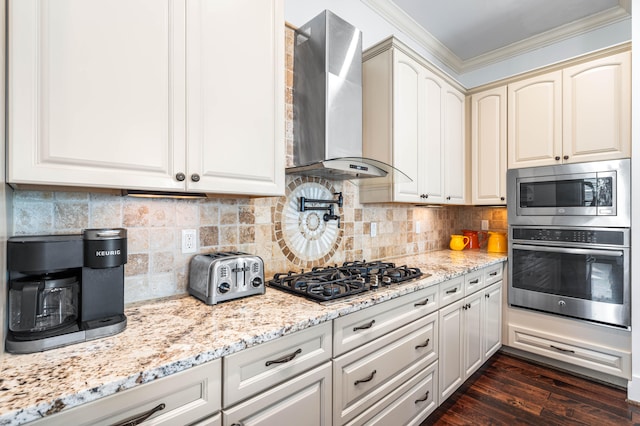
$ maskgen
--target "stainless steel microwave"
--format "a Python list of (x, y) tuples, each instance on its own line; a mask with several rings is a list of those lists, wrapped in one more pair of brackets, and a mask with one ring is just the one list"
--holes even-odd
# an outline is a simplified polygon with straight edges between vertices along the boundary
[(513, 169), (507, 171), (508, 220), (510, 225), (540, 225), (630, 227), (630, 159), (615, 160)]

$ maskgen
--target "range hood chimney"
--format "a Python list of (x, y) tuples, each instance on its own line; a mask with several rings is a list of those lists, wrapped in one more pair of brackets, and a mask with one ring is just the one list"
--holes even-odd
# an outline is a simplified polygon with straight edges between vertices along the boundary
[(293, 132), (293, 167), (287, 169), (287, 173), (303, 174), (337, 180), (344, 179), (358, 179), (372, 177), (388, 177), (398, 171), (391, 166), (376, 160), (362, 158), (362, 36), (359, 30), (330, 11), (326, 10), (296, 30), (294, 45)]

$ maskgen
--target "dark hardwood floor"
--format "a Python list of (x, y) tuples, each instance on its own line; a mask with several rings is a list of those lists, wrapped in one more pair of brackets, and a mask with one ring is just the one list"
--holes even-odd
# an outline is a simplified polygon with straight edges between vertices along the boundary
[(433, 413), (421, 425), (571, 425), (595, 425), (599, 426), (620, 425), (640, 425), (640, 407), (626, 403), (626, 390), (609, 386), (521, 359), (504, 353), (498, 352)]

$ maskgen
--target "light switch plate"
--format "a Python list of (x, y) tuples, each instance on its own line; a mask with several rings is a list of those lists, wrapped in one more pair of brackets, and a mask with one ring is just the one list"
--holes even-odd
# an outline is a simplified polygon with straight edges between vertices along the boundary
[(489, 229), (489, 221), (487, 220), (481, 220), (481, 230), (485, 230), (485, 231)]
[(372, 237), (376, 237), (377, 235), (377, 223), (373, 222), (372, 221), (370, 228), (370, 236)]

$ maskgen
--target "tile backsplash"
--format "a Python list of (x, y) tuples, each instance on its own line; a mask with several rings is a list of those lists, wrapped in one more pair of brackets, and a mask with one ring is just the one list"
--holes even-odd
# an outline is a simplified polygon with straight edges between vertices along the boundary
[[(359, 259), (374, 260), (447, 248), (451, 234), (466, 229), (480, 229), (482, 220), (488, 220), (490, 230), (507, 231), (506, 208), (453, 206), (441, 207), (420, 207), (402, 204), (359, 204), (358, 185), (348, 181), (325, 181), (321, 179), (287, 176), (287, 196), (296, 186), (308, 181), (328, 186), (344, 195), (344, 206), (338, 210), (341, 217), (337, 247), (328, 254), (315, 259), (296, 257), (282, 241), (282, 204), (287, 202), (287, 197), (253, 198), (211, 198), (194, 200), (133, 198), (101, 193), (17, 190), (13, 192), (13, 235), (81, 233), (84, 228), (124, 227), (128, 233), (128, 262), (125, 267), (125, 299), (127, 303), (185, 294), (188, 280), (188, 264), (193, 254), (181, 254), (181, 233), (183, 229), (196, 229), (198, 237), (198, 253), (237, 250), (259, 255), (264, 261), (266, 279), (278, 272)], [(293, 133), (292, 129), (293, 31), (287, 27), (286, 131), (287, 163), (291, 164)], [(372, 223), (377, 227), (376, 237), (371, 236)]]

